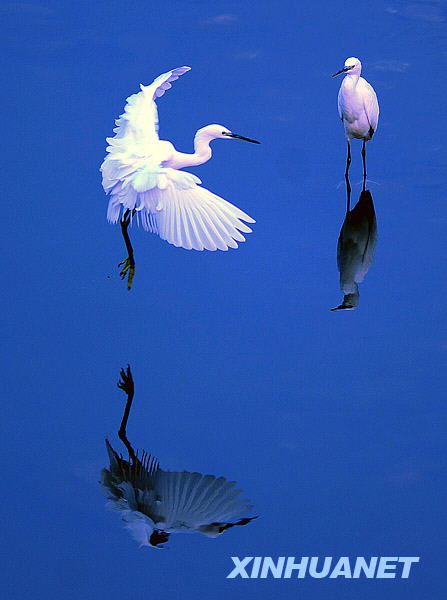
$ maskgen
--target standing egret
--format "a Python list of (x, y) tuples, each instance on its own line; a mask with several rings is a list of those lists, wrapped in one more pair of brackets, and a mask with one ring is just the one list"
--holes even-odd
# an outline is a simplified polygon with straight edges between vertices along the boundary
[(115, 136), (108, 139), (107, 155), (101, 166), (102, 182), (105, 192), (110, 194), (107, 217), (110, 222), (117, 223), (122, 213), (124, 220), (136, 214), (145, 230), (158, 234), (161, 238), (178, 247), (199, 250), (225, 250), (238, 247), (237, 242), (246, 241), (242, 233), (250, 233), (251, 229), (243, 222), (254, 223), (253, 219), (238, 208), (204, 188), (200, 187), (201, 181), (197, 176), (180, 170), (185, 167), (201, 165), (212, 157), (210, 142), (215, 139), (241, 139), (258, 144), (259, 142), (234, 133), (222, 125), (212, 124), (198, 130), (194, 139), (194, 153), (188, 154), (177, 151), (171, 142), (159, 140), (156, 99), (162, 96), (181, 75), (190, 70), (186, 65), (160, 75), (148, 86), (140, 85), (141, 91), (129, 97), (123, 113), (116, 121)]
[(379, 113), (379, 107), (376, 93), (371, 85), (361, 75), (361, 63), (358, 58), (352, 57), (346, 60), (344, 68), (333, 75), (333, 77), (345, 72), (338, 96), (338, 112), (344, 126), (348, 146), (345, 176), (349, 186), (348, 175), (351, 160), (350, 139), (355, 138), (363, 140), (362, 152), (363, 166), (363, 187), (365, 191), (366, 181), (366, 142), (372, 138), (377, 128)]
[[(235, 483), (224, 478), (192, 472), (173, 472), (162, 470), (154, 457), (144, 452), (135, 452), (127, 438), (126, 429), (134, 393), (134, 383), (129, 366), (126, 371), (122, 369), (118, 387), (126, 393), (127, 401), (118, 435), (128, 450), (129, 460), (125, 459), (115, 451), (106, 439), (106, 444), (110, 462), (110, 469), (103, 469), (101, 483), (108, 495), (110, 507), (119, 511), (126, 526), (140, 546), (163, 548), (171, 533), (188, 533), (197, 532), (212, 538), (216, 537), (232, 527), (245, 525), (257, 517), (241, 517), (252, 508), (247, 501), (241, 498), (241, 491), (234, 489)], [(238, 518), (236, 522), (231, 521)]]
[(363, 190), (357, 203), (353, 209), (347, 211), (339, 236), (337, 248), (337, 262), (340, 275), (340, 287), (344, 295), (343, 303), (337, 307), (330, 310), (335, 311), (343, 309), (353, 309), (357, 307), (359, 302), (359, 296), (358, 283), (361, 283), (373, 263), (377, 239), (377, 223), (372, 196), (369, 190)]

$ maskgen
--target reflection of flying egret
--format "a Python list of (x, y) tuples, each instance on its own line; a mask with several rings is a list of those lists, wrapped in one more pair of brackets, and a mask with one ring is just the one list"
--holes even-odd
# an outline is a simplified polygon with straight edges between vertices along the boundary
[(347, 178), (351, 161), (350, 140), (356, 138), (363, 140), (362, 152), (364, 185), (365, 190), (366, 172), (366, 141), (370, 140), (377, 129), (379, 113), (379, 108), (376, 94), (372, 86), (361, 75), (361, 63), (358, 58), (352, 57), (346, 60), (344, 68), (333, 75), (333, 77), (341, 73), (346, 74), (341, 85), (338, 96), (338, 109), (340, 117), (343, 122), (347, 139), (348, 149), (345, 174)]
[[(141, 546), (162, 547), (172, 533), (187, 533), (198, 532), (210, 537), (215, 537), (233, 527), (247, 524), (256, 517), (239, 518), (252, 508), (246, 500), (240, 499), (241, 491), (234, 489), (235, 482), (231, 482), (224, 478), (189, 472), (171, 472), (160, 469), (158, 462), (154, 457), (144, 452), (138, 453), (134, 451), (126, 436), (126, 428), (134, 393), (134, 385), (130, 367), (125, 371), (121, 369), (121, 379), (117, 384), (127, 395), (127, 402), (118, 435), (128, 450), (129, 460), (124, 459), (106, 442), (110, 463), (109, 469), (103, 469), (101, 482), (108, 494), (111, 508), (118, 510), (132, 535)], [(236, 522), (231, 521), (238, 518)]]
[(357, 284), (362, 282), (373, 262), (377, 239), (377, 224), (373, 201), (370, 190), (362, 191), (358, 202), (353, 209), (347, 211), (339, 236), (337, 251), (337, 261), (340, 274), (340, 287), (344, 295), (343, 304), (331, 310), (350, 309), (357, 308), (359, 301), (359, 293)]
[(124, 219), (136, 213), (144, 229), (157, 234), (163, 239), (176, 246), (188, 249), (226, 250), (230, 247), (235, 248), (245, 239), (241, 232), (248, 233), (252, 230), (241, 221), (253, 223), (253, 219), (233, 205), (199, 185), (202, 181), (194, 175), (180, 170), (184, 167), (200, 165), (211, 158), (210, 142), (215, 139), (238, 139), (260, 143), (234, 133), (225, 127), (215, 124), (200, 128), (194, 137), (194, 154), (179, 153), (170, 142), (160, 140), (158, 136), (158, 119), (155, 99), (163, 95), (182, 74), (189, 71), (191, 67), (180, 67), (161, 75), (148, 86), (141, 85), (141, 92), (128, 97), (124, 112), (116, 122), (115, 136), (108, 139), (107, 155), (101, 166), (104, 190), (111, 195), (107, 215), (109, 221), (116, 223), (124, 212)]

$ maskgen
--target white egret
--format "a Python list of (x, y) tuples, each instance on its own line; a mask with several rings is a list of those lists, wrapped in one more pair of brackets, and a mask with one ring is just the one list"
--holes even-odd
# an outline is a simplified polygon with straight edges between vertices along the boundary
[(242, 233), (251, 233), (251, 229), (243, 221), (254, 224), (255, 220), (230, 203), (200, 186), (201, 182), (197, 176), (180, 170), (185, 167), (199, 165), (209, 160), (212, 154), (210, 142), (215, 139), (240, 139), (255, 143), (259, 142), (234, 133), (222, 125), (212, 124), (198, 130), (194, 139), (194, 154), (179, 153), (170, 142), (160, 140), (158, 136), (158, 119), (155, 99), (161, 97), (181, 75), (190, 70), (186, 65), (160, 75), (148, 86), (140, 85), (141, 91), (129, 97), (124, 112), (116, 121), (115, 136), (108, 139), (107, 155), (101, 166), (103, 188), (110, 196), (107, 217), (110, 222), (117, 223), (122, 213), (124, 219), (136, 214), (145, 230), (158, 234), (161, 238), (178, 247), (199, 250), (225, 250), (238, 247), (238, 242), (246, 241)]
[(216, 537), (232, 527), (245, 525), (257, 517), (241, 517), (252, 508), (247, 500), (241, 499), (241, 491), (234, 489), (235, 483), (224, 478), (192, 472), (173, 472), (162, 470), (154, 457), (144, 452), (138, 453), (134, 451), (126, 436), (126, 428), (134, 393), (134, 386), (130, 367), (125, 371), (121, 369), (121, 379), (117, 384), (127, 395), (127, 402), (118, 435), (125, 445), (129, 454), (129, 461), (125, 459), (115, 451), (106, 439), (106, 444), (110, 462), (110, 469), (103, 469), (101, 483), (108, 495), (110, 507), (119, 511), (124, 522), (134, 538), (140, 545), (161, 548), (172, 533), (190, 533), (197, 532), (212, 538)]
[(362, 151), (364, 186), (366, 182), (366, 142), (372, 138), (377, 128), (379, 115), (379, 107), (376, 93), (371, 85), (361, 75), (361, 63), (358, 58), (350, 57), (345, 62), (345, 67), (333, 75), (333, 77), (345, 73), (338, 95), (338, 112), (344, 126), (348, 147), (345, 177), (347, 177), (351, 160), (350, 139), (355, 138), (363, 140)]
[(339, 236), (337, 248), (337, 262), (340, 275), (340, 287), (344, 295), (343, 303), (337, 307), (330, 310), (335, 311), (343, 309), (353, 309), (357, 307), (359, 302), (359, 297), (358, 283), (362, 282), (373, 262), (377, 240), (377, 223), (372, 196), (369, 190), (363, 190), (358, 202), (353, 209), (347, 211)]

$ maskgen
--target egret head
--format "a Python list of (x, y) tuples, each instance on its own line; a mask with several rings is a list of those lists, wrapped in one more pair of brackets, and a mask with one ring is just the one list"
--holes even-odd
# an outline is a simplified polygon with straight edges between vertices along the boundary
[(167, 542), (170, 534), (158, 529), (154, 529), (153, 533), (148, 537), (149, 545), (155, 548), (160, 549), (166, 548), (163, 544)]
[(332, 312), (340, 310), (351, 310), (357, 308), (359, 303), (359, 295), (358, 291), (354, 293), (345, 294), (344, 296), (343, 303), (337, 307), (331, 309)]
[(211, 139), (239, 139), (258, 144), (261, 142), (242, 136), (231, 131), (227, 128), (221, 125), (217, 124), (213, 124), (202, 128), (198, 131), (196, 135), (202, 135)]
[(337, 72), (332, 75), (333, 77), (342, 73), (349, 74), (360, 75), (361, 71), (361, 61), (357, 58), (351, 57), (346, 59), (345, 63), (344, 68)]

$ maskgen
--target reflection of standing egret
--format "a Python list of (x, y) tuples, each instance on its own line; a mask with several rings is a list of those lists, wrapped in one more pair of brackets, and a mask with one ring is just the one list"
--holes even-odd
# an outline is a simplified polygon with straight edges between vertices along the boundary
[(358, 202), (353, 209), (347, 211), (339, 236), (337, 250), (337, 261), (340, 274), (340, 287), (344, 294), (344, 299), (342, 304), (331, 310), (350, 309), (357, 308), (359, 301), (358, 283), (362, 282), (373, 262), (377, 239), (377, 224), (373, 201), (370, 190), (362, 191)]
[[(127, 395), (127, 402), (118, 435), (128, 450), (129, 460), (122, 459), (106, 439), (110, 463), (109, 469), (103, 469), (101, 482), (109, 497), (111, 508), (120, 511), (123, 520), (134, 538), (143, 546), (162, 547), (172, 533), (187, 533), (198, 532), (210, 537), (216, 537), (230, 528), (247, 524), (256, 517), (240, 518), (252, 508), (247, 501), (242, 499), (240, 490), (234, 489), (235, 484), (222, 477), (189, 472), (171, 472), (162, 470), (154, 457), (144, 452), (135, 452), (127, 438), (126, 428), (134, 393), (134, 386), (130, 367), (125, 371), (121, 369), (121, 379), (117, 384)], [(236, 522), (231, 521), (238, 518)]]
[(372, 86), (360, 75), (362, 66), (359, 59), (353, 57), (346, 59), (344, 68), (333, 75), (333, 77), (342, 73), (346, 74), (341, 85), (338, 96), (338, 107), (339, 115), (344, 125), (348, 148), (345, 177), (347, 178), (351, 161), (350, 140), (354, 138), (363, 139), (362, 154), (363, 164), (364, 190), (366, 179), (366, 142), (372, 138), (377, 128), (379, 113), (379, 107), (376, 94)]

